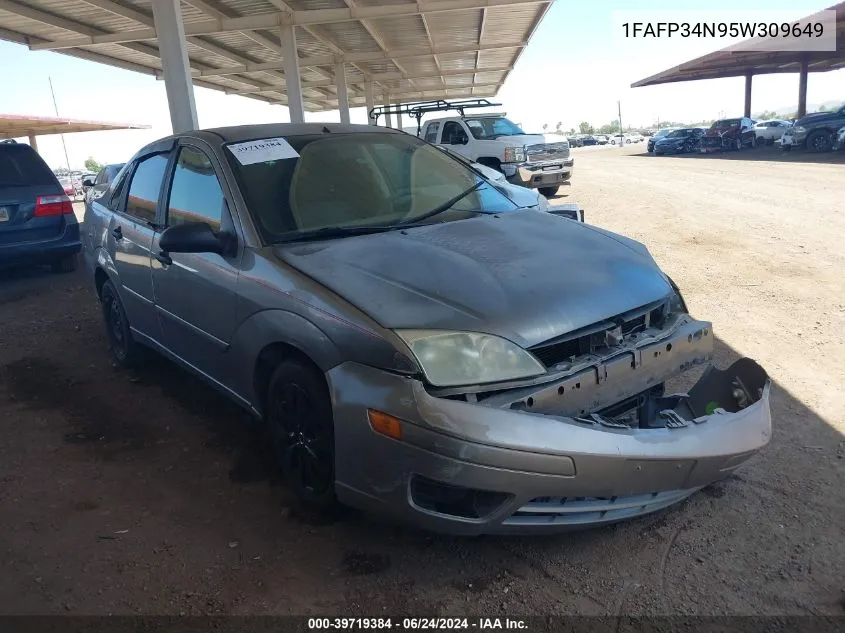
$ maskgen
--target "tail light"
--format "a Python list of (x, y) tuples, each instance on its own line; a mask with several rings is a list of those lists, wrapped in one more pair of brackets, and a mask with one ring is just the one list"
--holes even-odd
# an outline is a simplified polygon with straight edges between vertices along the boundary
[(66, 195), (55, 195), (37, 196), (34, 216), (39, 217), (60, 215), (73, 213), (73, 207), (70, 198)]

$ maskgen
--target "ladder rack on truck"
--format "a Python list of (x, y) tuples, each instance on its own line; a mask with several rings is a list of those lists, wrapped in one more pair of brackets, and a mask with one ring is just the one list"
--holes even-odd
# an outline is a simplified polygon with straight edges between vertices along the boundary
[(405, 114), (416, 119), (417, 123), (417, 137), (421, 131), (421, 119), (423, 115), (429, 113), (456, 110), (463, 117), (465, 109), (492, 107), (503, 105), (499, 103), (493, 103), (486, 99), (468, 99), (457, 101), (436, 100), (377, 106), (369, 111), (369, 117), (377, 122), (381, 115)]

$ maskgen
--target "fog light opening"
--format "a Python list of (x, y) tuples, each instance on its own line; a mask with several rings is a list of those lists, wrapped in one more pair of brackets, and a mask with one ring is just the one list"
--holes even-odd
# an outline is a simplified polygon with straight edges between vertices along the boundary
[(461, 487), (435, 481), (419, 475), (413, 475), (410, 484), (410, 492), (413, 503), (420, 508), (441, 514), (473, 519), (482, 519), (492, 514), (510, 499), (510, 495), (506, 493), (481, 490)]

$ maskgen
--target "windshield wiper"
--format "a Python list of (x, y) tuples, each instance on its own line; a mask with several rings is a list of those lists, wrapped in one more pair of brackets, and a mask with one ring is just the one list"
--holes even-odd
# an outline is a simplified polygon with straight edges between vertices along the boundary
[(401, 222), (395, 226), (406, 226), (415, 224), (439, 214), (445, 212), (458, 202), (487, 183), (483, 180), (479, 180), (476, 184), (461, 193), (453, 198), (434, 208), (424, 213), (409, 220)]
[(295, 232), (282, 236), (274, 243), (289, 243), (302, 241), (326, 239), (331, 239), (382, 232), (391, 230), (399, 226), (395, 224), (389, 225), (374, 225), (343, 227), (326, 227), (314, 230)]

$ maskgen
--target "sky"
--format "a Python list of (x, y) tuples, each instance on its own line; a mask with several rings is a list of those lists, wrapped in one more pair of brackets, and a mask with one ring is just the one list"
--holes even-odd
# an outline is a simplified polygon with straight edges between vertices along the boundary
[[(677, 0), (592, 0), (588, 2), (556, 0), (495, 99), (512, 120), (521, 124), (527, 132), (539, 132), (545, 123), (552, 130), (559, 121), (566, 130), (585, 120), (597, 126), (617, 119), (617, 102), (621, 102), (623, 124), (652, 127), (657, 120), (695, 121), (741, 115), (744, 97), (744, 78), (728, 78), (630, 89), (630, 83), (730, 44), (736, 40), (634, 40), (621, 37), (621, 24), (633, 18), (641, 20), (690, 21), (701, 19), (747, 20), (798, 19), (832, 4), (809, 0), (687, 0), (679, 12)], [(79, 169), (89, 156), (101, 163), (123, 162), (144, 144), (172, 133), (164, 83), (150, 76), (46, 51), (33, 52), (20, 45), (0, 41), (0, 58), (4, 89), (0, 94), (0, 113), (55, 116), (49, 82), (52, 78), (59, 115), (65, 117), (146, 124), (152, 129), (71, 134), (64, 136), (71, 166)], [(194, 92), (200, 127), (290, 121), (285, 107), (197, 87)], [(752, 86), (752, 110), (756, 112), (797, 106), (798, 74), (755, 76)], [(845, 70), (809, 74), (808, 104), (845, 100)], [(39, 151), (53, 169), (67, 164), (60, 136), (43, 136), (38, 139)], [(338, 112), (306, 113), (307, 121), (339, 121)], [(352, 109), (351, 122), (366, 123), (364, 108)]]

